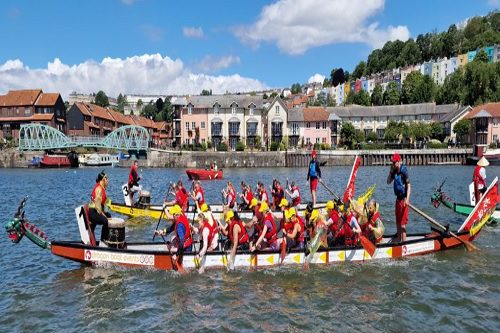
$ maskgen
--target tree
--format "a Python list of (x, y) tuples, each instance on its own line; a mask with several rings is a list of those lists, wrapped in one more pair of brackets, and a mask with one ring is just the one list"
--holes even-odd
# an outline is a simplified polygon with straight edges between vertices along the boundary
[(106, 94), (101, 90), (96, 94), (94, 102), (95, 104), (100, 106), (105, 107), (109, 106), (109, 100)]
[(463, 102), (464, 105), (475, 105), (490, 102), (494, 102), (500, 100), (500, 89), (497, 88), (500, 81), (500, 63), (498, 62), (494, 64), (479, 62), (481, 61), (474, 61), (465, 65), (464, 84), (465, 90)]
[(398, 123), (392, 120), (389, 120), (384, 133), (384, 139), (387, 141), (394, 141), (399, 139), (400, 133), (400, 128), (398, 127)]
[(124, 109), (127, 104), (127, 101), (125, 97), (120, 93), (117, 98), (117, 108), (119, 112), (124, 113)]
[(149, 119), (156, 119), (157, 109), (156, 110), (156, 105), (151, 102), (150, 101), (142, 110), (141, 115)]
[(356, 94), (354, 96), (354, 104), (366, 106), (370, 106), (371, 104), (371, 100), (370, 96), (367, 91), (361, 90)]
[(164, 103), (162, 112), (163, 116), (163, 120), (168, 122), (172, 122), (174, 117), (172, 104), (171, 103), (170, 98), (166, 97)]
[(277, 92), (275, 92), (273, 91), (270, 95), (270, 99), (274, 99), (277, 95), (278, 96)]
[(164, 103), (162, 99), (160, 98), (158, 98), (155, 103), (157, 112), (159, 112), (163, 111)]
[(367, 66), (365, 61), (360, 61), (353, 71), (352, 76), (356, 79), (358, 79), (362, 77), (366, 74), (366, 70)]
[(422, 140), (430, 136), (431, 132), (430, 126), (428, 124), (421, 122), (411, 122), (408, 127), (410, 135), (411, 138), (415, 140)]
[(437, 139), (441, 141), (445, 140), (444, 139), (444, 127), (442, 123), (438, 122), (433, 122), (429, 125), (430, 129), (430, 135), (431, 139)]
[(291, 89), (292, 94), (298, 94), (302, 92), (302, 89), (300, 84), (298, 83), (294, 83), (294, 85), (293, 83), (291, 87), (290, 91)]
[(330, 81), (329, 79), (325, 77), (325, 78), (322, 85), (323, 88), (330, 86)]
[(403, 84), (401, 95), (401, 102), (405, 104), (410, 104), (432, 102), (434, 98), (437, 87), (434, 81), (427, 75), (423, 75), (419, 72), (415, 71), (410, 73), (407, 77)]
[(436, 96), (436, 104), (446, 104), (461, 103), (463, 99), (464, 95), (464, 90), (465, 88), (463, 84), (464, 78), (464, 72), (461, 66), (456, 71), (446, 77), (443, 84), (438, 88)]
[(472, 123), (470, 119), (467, 119), (463, 118), (456, 123), (453, 128), (453, 132), (456, 134), (459, 139), (459, 141), (463, 141), (463, 138), (470, 133), (471, 127), (472, 127)]
[(265, 94), (264, 92), (263, 97), (263, 99), (267, 100), (269, 97), (266, 92)]
[(377, 106), (383, 105), (383, 96), (382, 87), (380, 84), (376, 84), (373, 91), (372, 90), (371, 100), (371, 104)]
[(414, 65), (422, 62), (422, 54), (419, 47), (416, 42), (412, 39), (411, 38), (406, 41), (404, 46), (399, 57), (398, 63), (402, 63), (404, 65), (402, 66)]
[(445, 56), (449, 58), (449, 57), (456, 56), (458, 53), (459, 46), (458, 44), (460, 40), (460, 34), (455, 24), (453, 24), (449, 26), (448, 30), (444, 35), (442, 39), (443, 43), (443, 52)]
[(336, 87), (340, 84), (344, 83), (345, 81), (345, 76), (344, 71), (342, 68), (338, 68), (333, 71), (331, 75), (331, 82), (334, 87)]
[(378, 137), (376, 132), (374, 131), (369, 131), (366, 137), (366, 141), (371, 142), (369, 141), (374, 142), (378, 141)]
[(348, 146), (351, 146), (354, 141), (355, 141), (356, 133), (355, 129), (352, 123), (348, 122), (342, 123), (342, 127), (340, 132), (342, 141)]
[(349, 82), (351, 77), (351, 73), (350, 75), (349, 71), (345, 70), (344, 73), (344, 82), (341, 83), (348, 82)]
[(383, 99), (384, 105), (396, 105), (400, 103), (400, 90), (398, 85), (395, 81), (391, 81), (387, 86), (385, 91), (383, 95)]
[(488, 63), (489, 61), (489, 59), (487, 53), (483, 50), (485, 49), (480, 49), (482, 50), (479, 50), (474, 58), (474, 62)]
[(419, 47), (422, 57), (423, 61), (429, 61), (431, 58), (431, 46), (432, 34), (428, 33), (424, 34), (426, 35), (421, 34), (417, 36), (416, 42)]
[(208, 96), (212, 95), (212, 89), (208, 90), (203, 89), (201, 93), (202, 96)]

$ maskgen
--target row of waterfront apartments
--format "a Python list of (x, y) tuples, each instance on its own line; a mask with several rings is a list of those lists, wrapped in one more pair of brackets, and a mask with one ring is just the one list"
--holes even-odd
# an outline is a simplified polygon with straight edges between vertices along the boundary
[(264, 100), (262, 96), (238, 95), (197, 96), (171, 99), (175, 117), (171, 123), (157, 122), (138, 116), (127, 116), (108, 108), (104, 108), (91, 103), (75, 102), (66, 111), (61, 96), (57, 93), (46, 94), (39, 90), (17, 90), (0, 96), (0, 138), (17, 138), (20, 125), (28, 123), (42, 123), (56, 128), (68, 135), (77, 136), (105, 136), (118, 127), (129, 125), (137, 125), (145, 127), (150, 134), (152, 146), (166, 148), (178, 148), (184, 145), (200, 144), (211, 142), (215, 147), (224, 142), (234, 151), (238, 142), (242, 142), (248, 147), (253, 147), (260, 141), (263, 146), (267, 147), (273, 142), (281, 142), (286, 138), (290, 147), (303, 147), (317, 143), (335, 146), (340, 143), (340, 131), (343, 123), (349, 122), (367, 134), (373, 131), (382, 140), (389, 121), (416, 122), (442, 122), (449, 140), (454, 140), (453, 126), (462, 118), (469, 117), (474, 120), (475, 133), (471, 138), (472, 143), (484, 143), (499, 142), (500, 103), (492, 103), (476, 107), (453, 105), (436, 105), (432, 103), (405, 105), (365, 107), (361, 106), (333, 107), (300, 107), (288, 108), (279, 95), (271, 101)]
[[(420, 64), (409, 66), (402, 68), (397, 68), (372, 75), (369, 77), (363, 77), (354, 81), (344, 83), (337, 86), (324, 88), (320, 86), (308, 88), (306, 92), (307, 96), (323, 94), (331, 96), (334, 98), (337, 105), (343, 105), (350, 91), (358, 92), (362, 89), (371, 95), (376, 85), (381, 85), (383, 92), (390, 82), (396, 82), (400, 87), (409, 74), (416, 71), (429, 76), (439, 85), (443, 84), (446, 77), (454, 72), (460, 67), (474, 60), (476, 55), (479, 50), (473, 50), (455, 57), (433, 60)], [(486, 53), (491, 64), (500, 61), (500, 45), (495, 45), (482, 48)], [(283, 90), (283, 96), (292, 98), (290, 89)]]

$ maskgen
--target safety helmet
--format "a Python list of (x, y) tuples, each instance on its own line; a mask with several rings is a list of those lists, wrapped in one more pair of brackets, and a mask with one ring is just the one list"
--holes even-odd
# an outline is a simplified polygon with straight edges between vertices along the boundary
[(330, 201), (327, 202), (325, 208), (331, 210), (334, 208), (334, 202), (330, 200)]
[(170, 206), (169, 213), (172, 215), (180, 215), (182, 212), (182, 210), (180, 206), (179, 205), (175, 205), (171, 207)]
[(257, 206), (258, 202), (259, 201), (255, 198), (252, 198), (252, 199), (249, 206), (250, 209), (256, 206)]
[(269, 208), (268, 204), (265, 201), (261, 203), (259, 210), (260, 213), (266, 212), (270, 209)]
[(287, 199), (283, 198), (282, 198), (279, 204), (279, 207), (286, 207), (288, 206), (288, 202)]
[(208, 205), (205, 203), (203, 203), (200, 208), (201, 211), (203, 212), (207, 212), (208, 210)]
[(226, 214), (225, 221), (228, 222), (234, 217), (234, 212), (231, 210), (229, 210)]
[(318, 209), (314, 209), (311, 214), (309, 218), (309, 221), (312, 222), (316, 222), (316, 221), (318, 218), (320, 214), (319, 215), (319, 211)]

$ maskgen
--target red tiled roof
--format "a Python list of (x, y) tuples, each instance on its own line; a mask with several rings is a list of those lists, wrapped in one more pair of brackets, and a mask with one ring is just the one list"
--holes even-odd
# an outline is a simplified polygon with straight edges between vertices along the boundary
[(150, 119), (140, 116), (132, 116), (132, 118), (137, 125), (147, 128), (151, 128), (151, 129), (155, 128), (155, 122)]
[(51, 121), (54, 116), (54, 114), (34, 114), (34, 115), (27, 117), (2, 117), (1, 116), (0, 121), (10, 122), (8, 121), (19, 121), (23, 122), (23, 121), (27, 122), (34, 121)]
[(95, 117), (108, 120), (114, 122), (115, 120), (111, 114), (110, 115), (109, 110), (103, 107), (93, 104), (89, 104), (81, 102), (76, 102), (77, 107), (85, 114), (88, 115), (92, 115)]
[(21, 106), (34, 105), (38, 97), (43, 91), (39, 89), (34, 90), (13, 90), (9, 91), (5, 96), (4, 94), (0, 100), (0, 107), (5, 106), (5, 107), (10, 106)]
[(500, 102), (496, 102), (498, 103), (489, 103), (481, 105), (479, 105), (473, 108), (473, 110), (469, 112), (465, 118), (470, 119), (471, 119), (482, 110), (486, 110), (493, 117), (500, 117)]
[(56, 103), (60, 95), (59, 93), (42, 93), (39, 99), (37, 100), (35, 105), (40, 106), (54, 106)]
[(304, 121), (328, 121), (329, 114), (324, 107), (311, 107), (309, 108), (304, 108)]
[(108, 111), (111, 115), (118, 123), (128, 125), (133, 125), (134, 123), (130, 117), (123, 114), (114, 110), (110, 109), (108, 109)]
[(93, 123), (88, 121), (84, 121), (84, 125), (85, 124), (89, 127), (91, 127), (99, 129), (99, 126), (98, 126)]

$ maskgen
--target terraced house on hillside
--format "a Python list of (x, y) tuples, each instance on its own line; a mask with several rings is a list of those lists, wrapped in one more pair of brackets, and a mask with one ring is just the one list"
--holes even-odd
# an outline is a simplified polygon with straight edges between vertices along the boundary
[(45, 93), (40, 89), (32, 90), (11, 90), (5, 95), (0, 95), (0, 138), (13, 138), (17, 140), (19, 131), (21, 124), (36, 123), (48, 125), (57, 129), (64, 133), (66, 132), (66, 122), (65, 105), (59, 93)]

